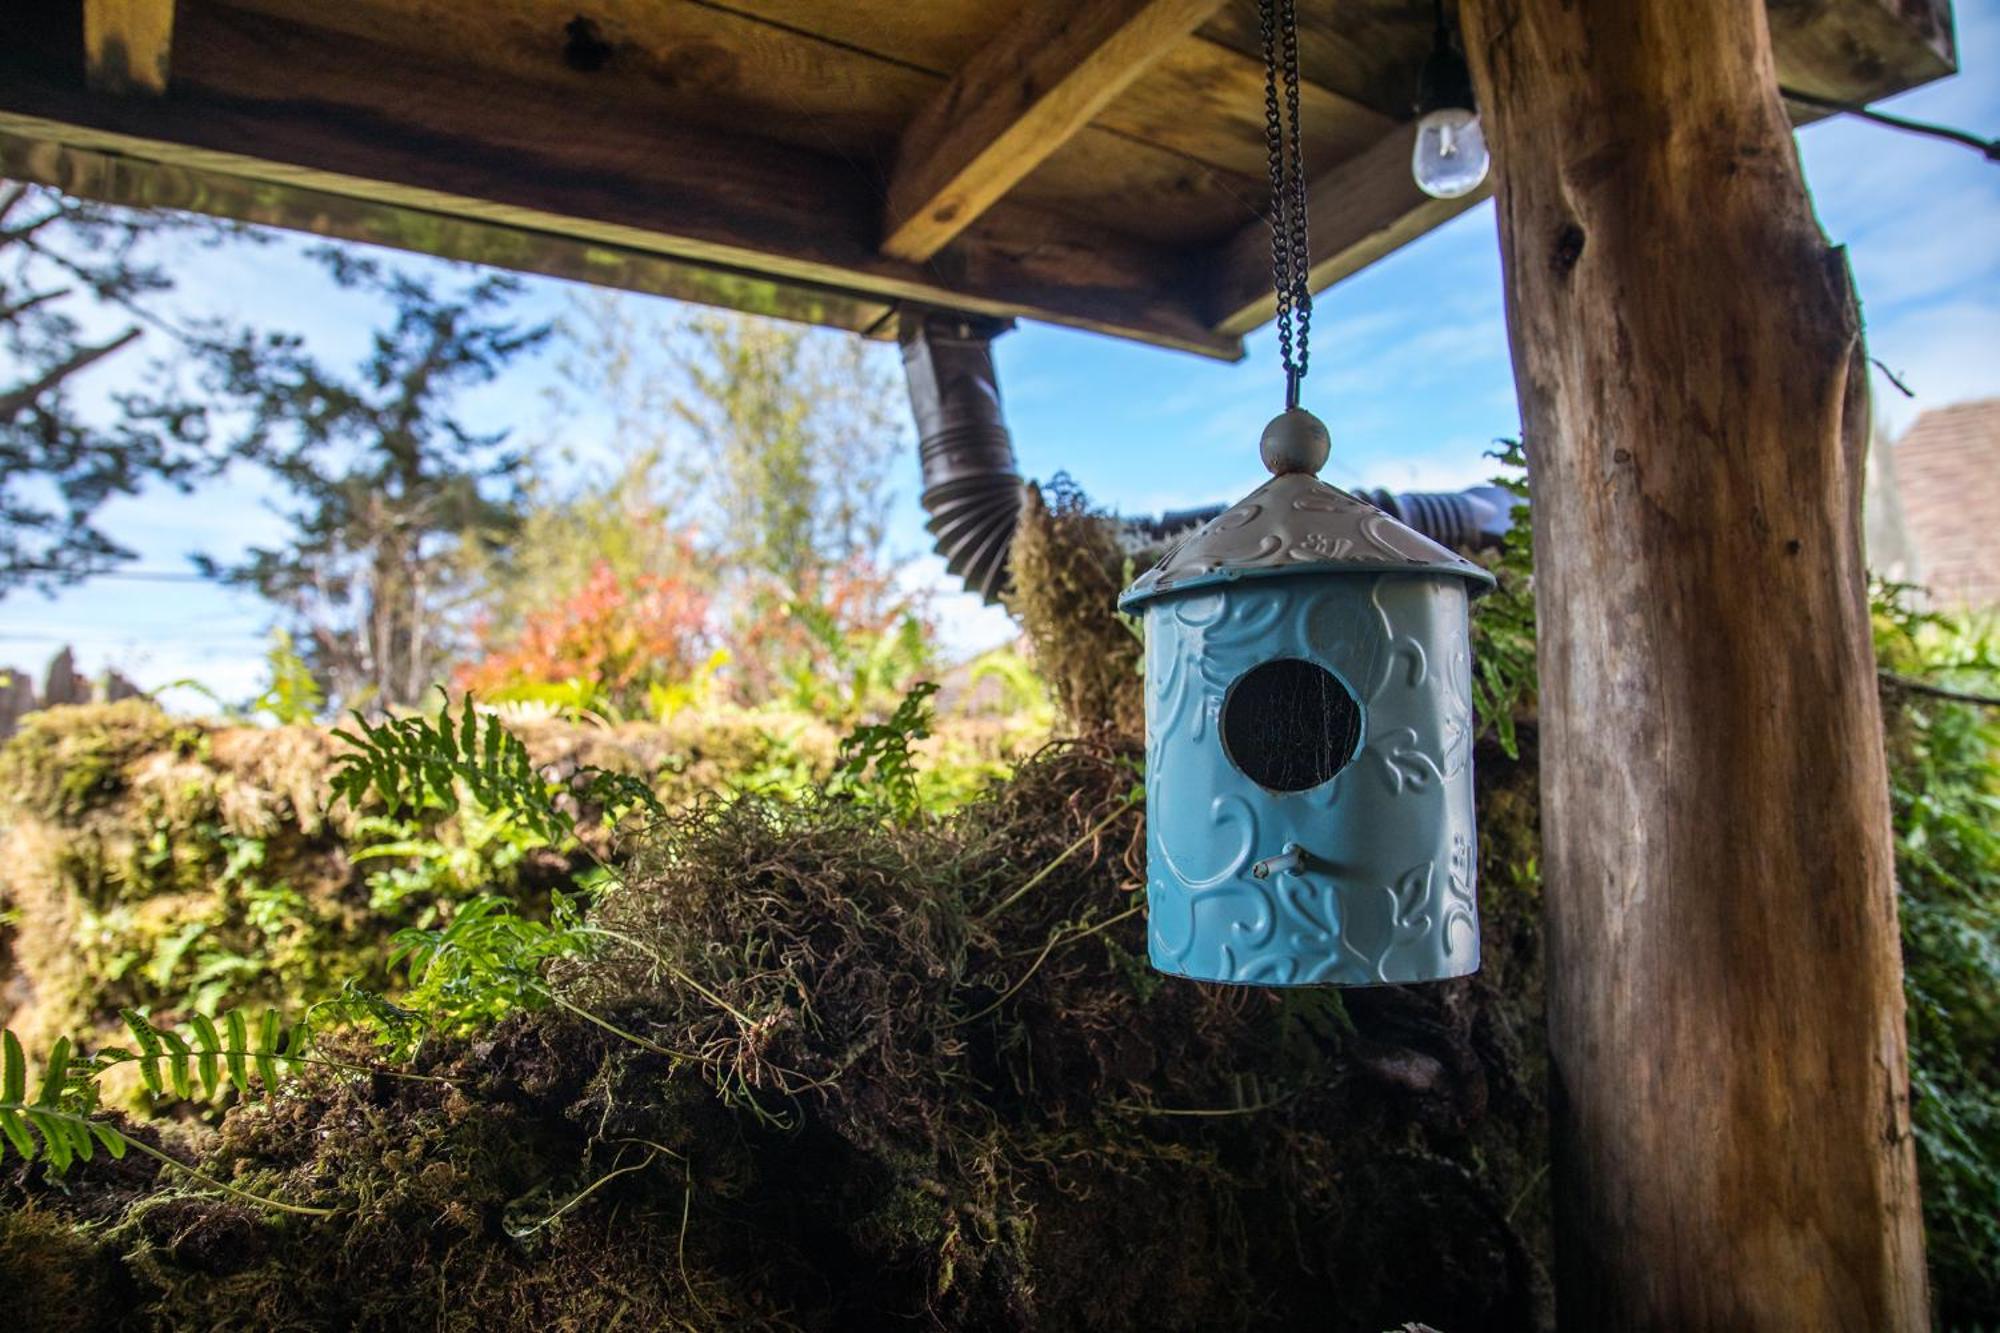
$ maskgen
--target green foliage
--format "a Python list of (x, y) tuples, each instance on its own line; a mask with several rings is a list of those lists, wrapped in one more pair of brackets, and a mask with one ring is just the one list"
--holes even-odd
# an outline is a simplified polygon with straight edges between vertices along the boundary
[(1886, 584), (1873, 597), (1878, 661), (1891, 675), (1884, 692), (1903, 939), (1913, 1105), (1929, 1251), (1941, 1313), (1949, 1324), (2000, 1315), (2000, 710), (1923, 693), (1898, 682), (1911, 680), (1966, 692), (2000, 693), (2000, 641), (1992, 624), (1972, 625), (1916, 609), (1912, 589)]
[[(543, 1008), (555, 998), (544, 980), (544, 967), (554, 959), (575, 957), (587, 951), (591, 941), (579, 896), (556, 894), (547, 923), (522, 916), (512, 902), (489, 894), (456, 905), (447, 924), (430, 930), (407, 929), (395, 935), (390, 965), (405, 969), (410, 985), (395, 1003), (402, 1020), (419, 1020), (425, 1029), (454, 1034), (486, 1026), (514, 1012)], [(384, 1025), (390, 1044), (405, 1044), (419, 1031), (406, 1021)]]
[(879, 807), (894, 818), (908, 820), (921, 812), (922, 804), (912, 744), (930, 736), (935, 717), (929, 701), (939, 688), (931, 682), (917, 682), (885, 722), (857, 725), (841, 743), (827, 793)]
[(1053, 703), (1048, 682), (1028, 657), (1012, 647), (1000, 647), (983, 652), (967, 666), (968, 689), (976, 689), (989, 680), (998, 684), (1000, 695), (996, 711), (1005, 716), (1030, 716), (1045, 719), (1045, 725), (1053, 724)]
[[(24, 1161), (44, 1156), (54, 1171), (63, 1172), (73, 1160), (91, 1160), (100, 1142), (114, 1157), (123, 1157), (127, 1140), (115, 1127), (91, 1119), (70, 1077), (71, 1046), (67, 1038), (58, 1039), (45, 1061), (39, 1094), (30, 1102), (27, 1091), (27, 1066), (23, 1049), (12, 1030), (0, 1031), (0, 1132), (0, 1150), (9, 1144)], [(93, 1086), (87, 1077), (79, 1082), (84, 1089)]]
[[(304, 1029), (295, 1029), (290, 1043), (280, 1047), (283, 1024), (276, 1010), (265, 1010), (253, 1035), (240, 1010), (225, 1014), (226, 1039), (208, 1018), (197, 1019), (186, 1032), (157, 1027), (130, 1010), (122, 1016), (140, 1048), (138, 1053), (112, 1047), (78, 1060), (67, 1038), (58, 1038), (46, 1059), (40, 1092), (32, 1104), (26, 1100), (26, 1058), (12, 1029), (0, 1033), (0, 1158), (10, 1144), (24, 1161), (41, 1157), (51, 1172), (60, 1175), (76, 1160), (91, 1161), (99, 1144), (116, 1160), (133, 1149), (201, 1185), (244, 1202), (296, 1215), (326, 1217), (335, 1211), (266, 1197), (208, 1175), (100, 1117), (98, 1079), (109, 1068), (135, 1062), (155, 1097), (194, 1098), (197, 1089), (209, 1100), (231, 1085), (244, 1097), (253, 1093), (252, 1068), (266, 1093), (277, 1088), (280, 1064), (317, 1063), (354, 1070), (358, 1067), (304, 1055)], [(40, 1138), (39, 1144), (26, 1132), (31, 1126)]]
[(433, 809), (455, 813), (460, 807), (462, 790), (489, 810), (505, 811), (549, 846), (565, 842), (574, 835), (575, 817), (556, 803), (560, 787), (542, 775), (524, 745), (493, 715), (482, 715), (468, 694), (456, 722), (447, 706), (434, 718), (415, 713), (374, 723), (357, 714), (354, 728), (333, 733), (351, 748), (340, 756), (330, 784), (335, 797), (359, 809), (372, 793), (390, 811)]
[(1521, 499), (1499, 551), (1485, 562), (1499, 584), (1473, 605), (1472, 642), (1474, 705), (1483, 731), (1493, 736), (1508, 758), (1519, 758), (1516, 719), (1533, 707), (1537, 686), (1536, 641), (1529, 492), (1525, 453), (1519, 440), (1504, 440), (1492, 455), (1505, 469), (1493, 482)]
[(490, 810), (476, 801), (465, 801), (448, 824), (438, 818), (435, 810), (400, 816), (369, 814), (356, 820), (350, 861), (368, 865), (369, 908), (388, 921), (410, 920), (428, 926), (445, 906), (485, 891), (513, 887), (525, 862), (548, 843), (505, 810)]
[(794, 589), (880, 549), (893, 492), (887, 484), (889, 466), (907, 435), (906, 418), (887, 358), (863, 340), (725, 312), (702, 312), (688, 317), (671, 338), (663, 339), (675, 392), (672, 412), (695, 436), (705, 476), (698, 495), (730, 567), (759, 571)]
[(266, 653), (268, 684), (247, 706), (251, 716), (267, 717), (280, 725), (310, 723), (318, 718), (325, 704), (324, 692), (305, 659), (298, 653), (288, 632), (281, 628), (273, 633), (271, 644)]
[(206, 571), (265, 596), (294, 624), (315, 674), (343, 705), (413, 706), (446, 671), (464, 631), (462, 607), (487, 551), (510, 541), (519, 522), (525, 463), (500, 432), (476, 432), (459, 415), (460, 395), (494, 379), (545, 341), (549, 328), (518, 324), (508, 317), (520, 284), (512, 278), (490, 275), (449, 286), (330, 247), (315, 252), (342, 287), (374, 297), (388, 307), (365, 356), (351, 371), (331, 366), (292, 334), (217, 340), (204, 349), (208, 385), (243, 426), (231, 450), (263, 468), (286, 496), (290, 534), (282, 544), (253, 548), (233, 566), (204, 561)]
[(134, 554), (95, 520), (105, 503), (159, 481), (183, 489), (226, 464), (227, 454), (210, 446), (207, 405), (169, 374), (154, 374), (143, 389), (105, 392), (104, 367), (145, 361), (144, 349), (162, 350), (159, 336), (182, 337), (177, 321), (160, 319), (154, 305), (175, 285), (161, 258), (174, 252), (176, 240), (190, 236), (206, 242), (244, 233), (229, 224), (171, 211), (115, 207), (73, 197), (51, 186), (0, 180), (0, 597), (25, 586), (47, 591), (133, 559)]
[(481, 713), (468, 694), (455, 721), (447, 705), (434, 719), (417, 713), (372, 723), (357, 713), (354, 728), (333, 733), (352, 748), (338, 757), (330, 785), (335, 797), (359, 809), (372, 794), (391, 812), (432, 809), (454, 814), (461, 809), (461, 791), (489, 811), (504, 812), (548, 847), (566, 848), (575, 842), (576, 816), (561, 798), (568, 796), (600, 806), (615, 816), (637, 810), (656, 815), (664, 812), (649, 784), (634, 776), (587, 766), (579, 770), (580, 787), (567, 787), (544, 776), (525, 747), (496, 716)]
[(22, 1044), (10, 1028), (0, 1032), (0, 1159), (10, 1146), (23, 1161), (43, 1160), (50, 1171), (61, 1175), (76, 1161), (91, 1161), (100, 1145), (115, 1159), (134, 1149), (199, 1182), (240, 1199), (294, 1213), (328, 1215), (331, 1211), (267, 1199), (210, 1177), (126, 1132), (99, 1114), (99, 1077), (114, 1067), (134, 1063), (155, 1099), (214, 1100), (226, 1087), (248, 1097), (259, 1084), (267, 1094), (278, 1086), (280, 1066), (307, 1062), (305, 1028), (295, 1026), (288, 1041), (277, 1010), (265, 1010), (253, 1028), (240, 1009), (225, 1012), (221, 1029), (207, 1017), (196, 1017), (185, 1030), (156, 1026), (143, 1016), (127, 1009), (121, 1016), (139, 1050), (108, 1047), (86, 1057), (78, 1054), (67, 1037), (57, 1038), (44, 1061), (39, 1090), (31, 1101), (28, 1095), (28, 1064)]
[(808, 647), (783, 665), (784, 700), (791, 708), (838, 722), (859, 717), (885, 699), (896, 697), (916, 675), (932, 666), (933, 654), (927, 625), (912, 613), (891, 616), (886, 625), (853, 622), (808, 598), (794, 598), (783, 604), (783, 619), (806, 636)]
[(157, 707), (144, 699), (130, 699), (102, 707), (41, 709), (23, 717), (18, 733), (0, 749), (0, 796), (20, 808), (47, 819), (76, 819), (113, 801), (127, 790), (127, 767), (140, 756), (183, 741), (183, 733)]

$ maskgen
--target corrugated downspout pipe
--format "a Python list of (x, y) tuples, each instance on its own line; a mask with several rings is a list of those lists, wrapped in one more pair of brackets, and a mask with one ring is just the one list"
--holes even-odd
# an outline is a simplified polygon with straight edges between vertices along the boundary
[[(1488, 485), (1457, 492), (1397, 492), (1363, 489), (1353, 493), (1441, 544), (1464, 552), (1497, 547), (1511, 527), (1514, 508), (1523, 501), (1502, 487)], [(1135, 552), (1167, 543), (1221, 514), (1227, 506), (1217, 505), (1165, 513), (1159, 516), (1121, 519), (1121, 538), (1128, 550)]]
[[(989, 604), (998, 602), (1008, 585), (1008, 555), (1023, 503), (1023, 483), (1002, 412), (990, 341), (1012, 327), (1012, 321), (908, 308), (899, 316), (899, 337), (919, 439), (923, 487), (921, 498), (937, 551), (951, 572)], [(1364, 490), (1357, 494), (1430, 538), (1455, 549), (1473, 550), (1497, 546), (1511, 526), (1516, 497), (1496, 485), (1449, 493)], [(1121, 520), (1121, 539), (1133, 551), (1159, 546), (1223, 512), (1224, 505)]]
[(1467, 551), (1498, 547), (1513, 525), (1514, 509), (1525, 501), (1500, 486), (1486, 485), (1449, 493), (1364, 490), (1356, 493), (1397, 519), (1448, 548)]
[(988, 604), (996, 603), (1007, 587), (1009, 551), (1023, 503), (1023, 484), (1003, 416), (991, 352), (991, 338), (1012, 327), (1012, 321), (936, 311), (904, 310), (898, 331), (918, 434), (923, 486), (921, 498), (937, 553), (945, 559), (948, 570)]

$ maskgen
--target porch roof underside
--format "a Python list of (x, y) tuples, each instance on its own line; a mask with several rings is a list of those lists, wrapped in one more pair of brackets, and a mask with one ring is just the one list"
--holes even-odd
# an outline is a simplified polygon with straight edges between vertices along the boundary
[[(903, 303), (1046, 321), (1225, 358), (1269, 315), (1261, 57), (1256, 0), (1086, 0), (1028, 5), (977, 0), (675, 0), (484, 0), (476, 6), (413, 0), (22, 0), (0, 71), (0, 174), (109, 202), (177, 208), (887, 336)], [(1426, 198), (1409, 178), (1409, 97), (1432, 35), (1429, 0), (1299, 0), (1304, 136), (1311, 177), (1311, 284), (1327, 287), (1479, 202)], [(1949, 0), (1769, 0), (1780, 79), (1789, 88), (1851, 102), (1870, 101), (1953, 72)]]

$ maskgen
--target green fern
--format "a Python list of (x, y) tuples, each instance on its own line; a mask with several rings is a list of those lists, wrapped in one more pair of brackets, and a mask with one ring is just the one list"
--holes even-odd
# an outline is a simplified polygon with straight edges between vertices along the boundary
[(558, 893), (554, 897), (551, 919), (547, 924), (519, 915), (508, 900), (488, 894), (457, 905), (448, 924), (433, 930), (405, 929), (394, 936), (390, 966), (406, 968), (410, 985), (400, 1003), (445, 1031), (462, 1031), (489, 1024), (515, 1011), (540, 1008), (556, 999), (541, 976), (548, 961), (583, 954), (593, 941), (576, 898)]
[(221, 1030), (205, 1015), (191, 1020), (188, 1034), (157, 1027), (130, 1009), (121, 1014), (140, 1050), (109, 1048), (79, 1060), (69, 1038), (59, 1038), (49, 1052), (35, 1098), (28, 1099), (27, 1056), (12, 1030), (0, 1030), (0, 1160), (10, 1147), (23, 1161), (44, 1160), (54, 1173), (64, 1173), (76, 1160), (91, 1161), (100, 1146), (116, 1160), (132, 1149), (216, 1190), (259, 1205), (305, 1215), (330, 1215), (332, 1211), (267, 1198), (218, 1180), (144, 1142), (127, 1136), (112, 1122), (99, 1118), (99, 1079), (106, 1069), (135, 1062), (149, 1091), (191, 1100), (197, 1089), (212, 1099), (226, 1084), (250, 1095), (252, 1069), (267, 1090), (277, 1086), (279, 1063), (305, 1061), (303, 1029), (295, 1029), (290, 1043), (280, 1046), (283, 1024), (276, 1010), (265, 1010), (254, 1032), (240, 1011), (226, 1012)]
[(212, 1099), (226, 1086), (233, 1086), (246, 1097), (253, 1092), (252, 1069), (268, 1094), (278, 1086), (280, 1063), (306, 1063), (307, 1029), (296, 1025), (286, 1039), (282, 1017), (276, 1009), (264, 1009), (254, 1030), (241, 1010), (223, 1012), (221, 1029), (206, 1015), (196, 1014), (190, 1019), (186, 1033), (158, 1026), (129, 1008), (120, 1015), (139, 1048), (137, 1053), (114, 1047), (99, 1052), (92, 1065), (92, 1076), (120, 1063), (137, 1062), (142, 1081), (155, 1098), (165, 1097), (169, 1089), (177, 1100)]
[(91, 1160), (99, 1143), (114, 1157), (123, 1157), (126, 1145), (125, 1137), (114, 1128), (74, 1109), (76, 1099), (70, 1083), (71, 1045), (67, 1038), (58, 1039), (47, 1060), (39, 1093), (31, 1103), (27, 1096), (27, 1065), (22, 1046), (11, 1029), (0, 1033), (0, 1133), (25, 1161), (44, 1155), (55, 1171), (65, 1171), (74, 1159)]
[[(567, 788), (543, 775), (524, 744), (495, 716), (481, 714), (469, 694), (456, 721), (447, 706), (435, 719), (416, 714), (372, 724), (357, 714), (355, 730), (336, 729), (335, 736), (353, 748), (337, 757), (331, 784), (335, 796), (358, 808), (373, 792), (391, 812), (427, 808), (455, 814), (460, 808), (461, 791), (487, 810), (506, 812), (549, 846), (564, 847), (575, 841), (575, 816), (561, 804)], [(639, 778), (593, 767), (579, 769), (577, 797), (606, 809), (614, 820), (637, 809), (656, 816), (665, 812), (650, 786)]]
[(391, 718), (376, 725), (356, 714), (356, 730), (337, 729), (333, 734), (353, 748), (337, 757), (331, 784), (335, 796), (358, 808), (372, 791), (391, 810), (434, 808), (450, 813), (458, 811), (461, 788), (488, 809), (507, 810), (551, 845), (567, 841), (574, 833), (574, 818), (555, 804), (560, 788), (541, 774), (524, 745), (494, 716), (481, 716), (469, 694), (456, 723), (447, 707), (434, 719), (419, 715)]
[(858, 725), (841, 741), (827, 788), (829, 794), (881, 807), (898, 819), (908, 819), (920, 812), (922, 802), (911, 745), (929, 736), (935, 716), (928, 700), (940, 687), (926, 680), (915, 683), (891, 716), (883, 723)]

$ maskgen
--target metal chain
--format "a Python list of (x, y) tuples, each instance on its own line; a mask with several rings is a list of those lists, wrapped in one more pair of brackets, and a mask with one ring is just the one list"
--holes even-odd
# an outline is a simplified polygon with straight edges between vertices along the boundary
[(1266, 137), (1271, 183), (1272, 270), (1281, 361), (1286, 373), (1286, 407), (1297, 408), (1300, 386), (1308, 367), (1311, 300), (1308, 284), (1310, 261), (1305, 176), (1300, 125), (1300, 84), (1296, 0), (1259, 0), (1260, 25), (1266, 77)]

